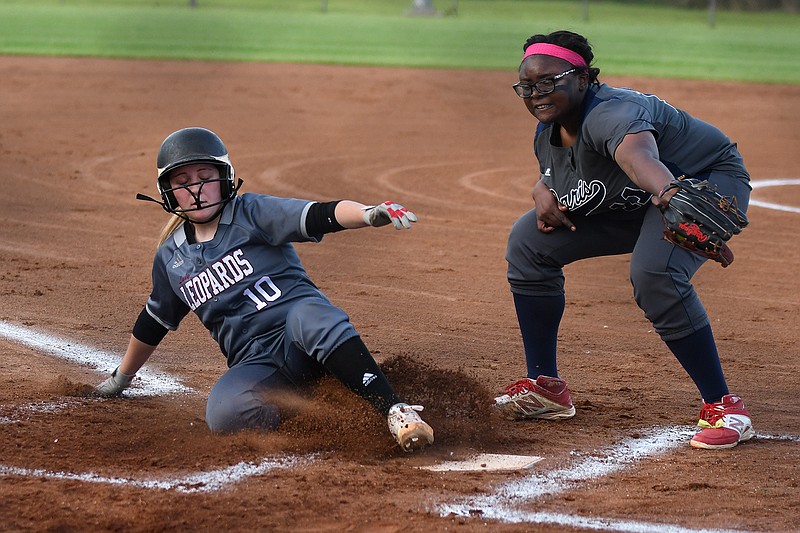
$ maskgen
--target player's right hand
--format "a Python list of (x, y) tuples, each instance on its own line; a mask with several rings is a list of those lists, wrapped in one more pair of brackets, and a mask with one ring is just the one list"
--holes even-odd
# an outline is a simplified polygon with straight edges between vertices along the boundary
[(536, 210), (537, 226), (539, 230), (544, 233), (550, 233), (558, 227), (564, 226), (573, 231), (577, 229), (565, 213), (569, 211), (568, 207), (560, 203), (552, 192), (544, 183), (539, 181), (533, 189), (532, 194), (535, 204)]
[(102, 397), (112, 397), (119, 396), (125, 389), (129, 387), (135, 376), (136, 375), (127, 375), (121, 372), (118, 366), (107, 379), (95, 387), (95, 394)]

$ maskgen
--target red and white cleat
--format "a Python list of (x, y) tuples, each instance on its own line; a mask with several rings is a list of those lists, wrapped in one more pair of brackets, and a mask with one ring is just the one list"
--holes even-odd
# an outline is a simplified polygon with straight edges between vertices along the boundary
[(507, 418), (514, 420), (537, 419), (557, 420), (570, 418), (574, 416), (576, 411), (573, 405), (570, 392), (565, 381), (558, 378), (543, 376), (538, 376), (535, 381), (529, 378), (525, 378), (505, 387), (505, 394), (495, 398), (494, 407)]
[(735, 447), (739, 443), (751, 439), (755, 434), (749, 414), (741, 398), (731, 393), (722, 397), (721, 402), (711, 403), (705, 403), (700, 414), (700, 419), (697, 425), (702, 428), (690, 441), (691, 447), (706, 449), (723, 449)]

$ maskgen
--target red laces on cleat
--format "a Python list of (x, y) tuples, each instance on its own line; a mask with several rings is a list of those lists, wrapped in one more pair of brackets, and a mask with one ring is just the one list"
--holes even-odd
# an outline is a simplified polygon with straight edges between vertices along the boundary
[(531, 379), (525, 378), (509, 385), (504, 388), (504, 391), (510, 396), (515, 396), (519, 394), (523, 394), (532, 390), (530, 386)]

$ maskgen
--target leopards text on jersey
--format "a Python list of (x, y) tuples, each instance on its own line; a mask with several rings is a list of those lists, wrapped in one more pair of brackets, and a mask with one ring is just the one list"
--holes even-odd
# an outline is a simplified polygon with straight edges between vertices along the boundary
[(175, 231), (157, 251), (153, 267), (153, 289), (146, 306), (147, 312), (166, 328), (174, 330), (189, 311), (194, 311), (219, 344), (231, 367), (248, 356), (248, 348), (253, 340), (280, 332), (285, 325), (287, 313), (293, 302), (309, 296), (325, 298), (309, 278), (292, 244), (305, 241), (319, 242), (323, 235), (307, 235), (305, 221), (312, 201), (244, 193), (225, 206), (214, 240), (200, 243), (190, 243), (182, 226)]

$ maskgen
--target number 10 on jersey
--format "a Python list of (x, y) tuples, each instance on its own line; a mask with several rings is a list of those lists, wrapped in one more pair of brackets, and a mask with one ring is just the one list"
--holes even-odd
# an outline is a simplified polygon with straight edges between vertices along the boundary
[(255, 283), (253, 287), (260, 297), (255, 294), (249, 287), (242, 292), (253, 301), (259, 311), (268, 306), (268, 302), (272, 302), (279, 298), (282, 294), (280, 290), (272, 281), (268, 276), (264, 276)]

